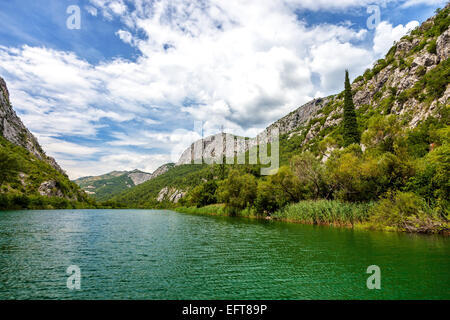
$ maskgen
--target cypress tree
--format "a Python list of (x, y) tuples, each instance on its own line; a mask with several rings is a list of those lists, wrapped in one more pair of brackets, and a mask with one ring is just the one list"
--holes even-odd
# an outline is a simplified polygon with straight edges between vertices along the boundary
[(348, 70), (346, 70), (345, 77), (345, 83), (344, 106), (343, 122), (344, 140), (345, 146), (355, 143), (359, 144), (360, 140), (360, 135), (358, 130), (358, 126), (357, 122), (355, 109), (352, 96), (351, 87), (349, 79), (349, 75)]

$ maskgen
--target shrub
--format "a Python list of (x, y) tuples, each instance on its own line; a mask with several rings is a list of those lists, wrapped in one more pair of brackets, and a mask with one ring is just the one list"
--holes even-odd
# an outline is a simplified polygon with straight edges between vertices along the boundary
[(427, 51), (432, 54), (437, 54), (437, 50), (436, 39), (433, 40), (429, 43), (427, 47)]
[(438, 216), (432, 209), (423, 199), (411, 192), (397, 192), (395, 193), (388, 193), (386, 197), (378, 202), (371, 211), (371, 215), (370, 224), (373, 228), (380, 229), (400, 231), (410, 232), (431, 233), (441, 232), (448, 229), (448, 225), (445, 221), (441, 220)]
[(291, 167), (293, 172), (298, 179), (300, 184), (305, 187), (306, 190), (316, 198), (326, 193), (325, 176), (325, 171), (324, 167), (320, 161), (310, 152), (306, 152), (304, 153), (293, 157), (291, 161)]

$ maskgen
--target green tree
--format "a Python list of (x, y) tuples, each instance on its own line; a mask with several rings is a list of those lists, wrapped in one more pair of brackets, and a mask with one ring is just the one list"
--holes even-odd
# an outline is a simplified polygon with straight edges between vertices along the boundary
[(20, 169), (20, 164), (18, 158), (12, 154), (9, 153), (4, 150), (0, 150), (0, 188), (5, 182), (10, 181), (15, 178)]
[(291, 167), (293, 172), (299, 180), (301, 185), (305, 186), (307, 189), (311, 190), (313, 197), (317, 199), (320, 195), (324, 193), (326, 186), (324, 180), (324, 168), (322, 164), (311, 152), (308, 151), (292, 158), (291, 163)]
[(228, 178), (220, 182), (217, 192), (218, 201), (225, 203), (226, 207), (231, 210), (231, 214), (236, 214), (238, 210), (244, 209), (253, 205), (257, 194), (257, 185), (256, 178), (250, 174), (243, 174), (239, 171), (234, 169), (229, 172)]
[(343, 126), (344, 136), (344, 140), (345, 146), (347, 146), (354, 143), (359, 144), (360, 140), (360, 135), (358, 129), (356, 114), (354, 105), (353, 100), (349, 78), (348, 70), (346, 70), (345, 75), (345, 82), (344, 103)]
[(217, 183), (213, 180), (209, 181), (195, 187), (189, 192), (188, 197), (188, 201), (187, 199), (189, 205), (194, 206), (200, 207), (215, 203), (217, 201), (215, 193), (217, 188)]
[(377, 115), (372, 117), (369, 121), (368, 129), (363, 133), (362, 138), (362, 143), (369, 149), (375, 149), (381, 152), (389, 152), (394, 153), (397, 140), (401, 137), (402, 133), (402, 128), (398, 120), (396, 115), (389, 115), (387, 116)]
[(272, 213), (289, 203), (298, 201), (304, 198), (304, 194), (306, 193), (305, 188), (300, 182), (298, 178), (293, 174), (289, 167), (285, 166), (282, 166), (275, 175), (268, 176), (264, 181), (263, 179), (258, 182), (257, 197), (255, 203), (255, 207), (259, 213)]

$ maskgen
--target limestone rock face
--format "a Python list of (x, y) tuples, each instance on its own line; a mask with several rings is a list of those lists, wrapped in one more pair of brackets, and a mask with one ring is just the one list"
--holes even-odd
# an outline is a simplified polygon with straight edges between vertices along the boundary
[(189, 164), (197, 160), (202, 159), (207, 163), (216, 160), (220, 160), (223, 156), (228, 157), (232, 157), (237, 154), (244, 152), (251, 146), (254, 145), (253, 140), (245, 141), (243, 137), (238, 137), (234, 135), (225, 133), (220, 133), (196, 141), (188, 148), (183, 152), (176, 165)]
[(55, 197), (64, 197), (64, 196), (63, 192), (59, 189), (56, 181), (52, 180), (48, 181), (46, 181), (41, 184), (38, 190), (38, 191), (42, 196)]
[(164, 187), (159, 193), (157, 197), (157, 202), (161, 202), (165, 200), (169, 201), (173, 203), (178, 203), (179, 200), (185, 196), (187, 192), (183, 191), (184, 190), (179, 190), (175, 188)]
[(151, 175), (151, 179), (155, 178), (165, 173), (175, 165), (172, 163), (167, 163), (169, 164), (165, 164), (156, 169)]
[(133, 172), (128, 173), (128, 177), (132, 180), (135, 186), (143, 183), (151, 179), (152, 178), (152, 174), (144, 172), (137, 170), (131, 171)]
[(447, 29), (446, 31), (439, 36), (436, 42), (436, 48), (437, 54), (440, 60), (446, 60), (450, 55), (450, 29)]
[(22, 146), (39, 159), (46, 162), (61, 173), (66, 174), (52, 157), (47, 156), (32, 133), (28, 130), (16, 114), (11, 105), (9, 98), (9, 93), (4, 79), (0, 77), (0, 135), (15, 145)]

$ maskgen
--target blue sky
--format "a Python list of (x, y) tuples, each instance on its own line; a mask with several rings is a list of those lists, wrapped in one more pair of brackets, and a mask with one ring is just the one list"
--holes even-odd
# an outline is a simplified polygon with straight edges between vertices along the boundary
[[(332, 94), (342, 90), (343, 71), (348, 67), (353, 78), (360, 74), (376, 60), (384, 55), (393, 42), (433, 14), (436, 8), (444, 6), (447, 1), (433, 0), (257, 0), (244, 1), (168, 0), (154, 1), (134, 0), (11, 0), (2, 2), (0, 9), (0, 74), (8, 83), (14, 108), (50, 155), (55, 157), (71, 177), (102, 174), (112, 170), (128, 170), (136, 168), (151, 172), (163, 163), (174, 161), (189, 144), (200, 136), (194, 130), (194, 121), (203, 121), (206, 134), (215, 134), (223, 125), (226, 131), (241, 135), (254, 136), (267, 125), (313, 98)], [(80, 30), (68, 29), (66, 22), (70, 15), (66, 11), (71, 4), (80, 7)], [(371, 15), (366, 8), (374, 5), (378, 6), (381, 18), (374, 28), (368, 28), (367, 21)]]

